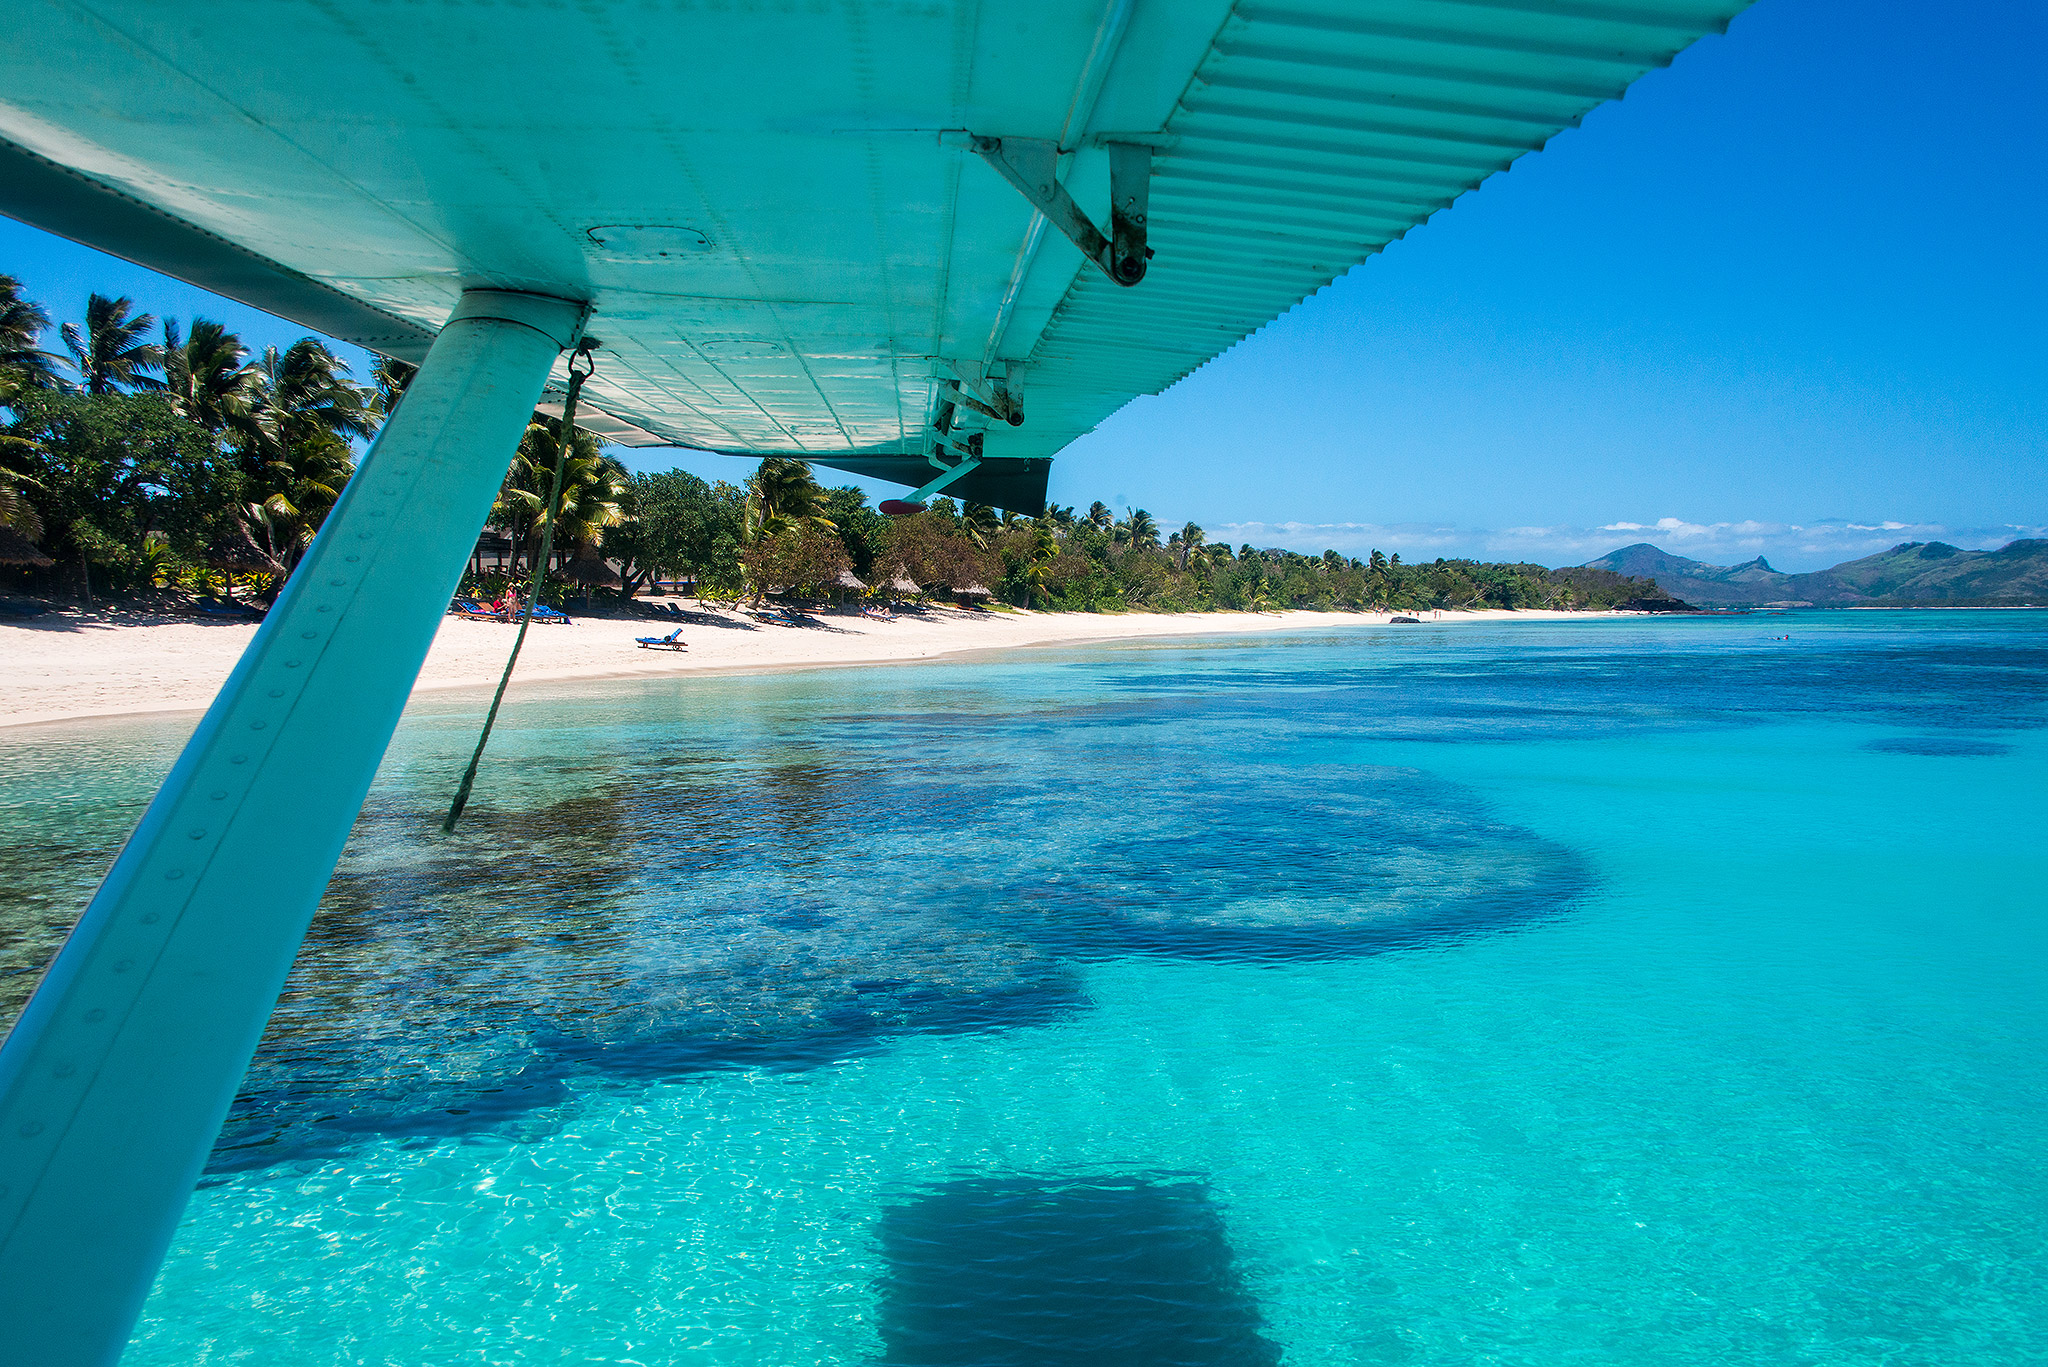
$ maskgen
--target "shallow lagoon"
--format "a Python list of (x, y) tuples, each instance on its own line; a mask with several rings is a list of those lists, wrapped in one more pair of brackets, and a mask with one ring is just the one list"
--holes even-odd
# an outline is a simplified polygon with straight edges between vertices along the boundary
[[(2038, 1361), (2048, 1225), (2036, 1164), (2045, 1140), (2048, 615), (1940, 612), (1333, 629), (1291, 638), (1127, 645), (916, 667), (538, 688), (514, 698), (462, 833), (434, 829), (477, 722), (473, 701), (439, 696), (409, 713), (126, 1362), (1251, 1363), (2013, 1363)], [(13, 732), (3, 918), (13, 941), (74, 911), (191, 723), (155, 720)]]

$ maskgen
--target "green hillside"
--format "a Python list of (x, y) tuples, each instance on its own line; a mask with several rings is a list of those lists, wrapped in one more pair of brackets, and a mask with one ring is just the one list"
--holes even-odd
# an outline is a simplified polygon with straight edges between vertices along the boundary
[(1654, 579), (1663, 591), (1700, 606), (1882, 606), (2048, 605), (2048, 540), (2023, 538), (1995, 551), (1966, 550), (1940, 542), (1905, 543), (1883, 552), (1811, 573), (1788, 574), (1772, 569), (1763, 558), (1735, 566), (1719, 566), (1670, 554), (1644, 542), (1623, 548), (1588, 563), (1585, 568)]

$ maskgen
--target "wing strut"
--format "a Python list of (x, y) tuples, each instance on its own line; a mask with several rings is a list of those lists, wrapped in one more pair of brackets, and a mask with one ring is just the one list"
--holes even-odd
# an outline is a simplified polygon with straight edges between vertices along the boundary
[(972, 149), (981, 156), (1117, 285), (1134, 286), (1144, 279), (1151, 252), (1146, 243), (1151, 147), (1139, 142), (1113, 141), (1104, 143), (1110, 159), (1111, 232), (1105, 237), (1057, 178), (1060, 147), (1050, 139), (974, 136)]
[(584, 305), (540, 296), (477, 290), (465, 294), (319, 534), (194, 734), (0, 1050), (0, 1362), (52, 1367), (102, 1367), (117, 1361), (298, 949), (552, 364), (581, 334)]

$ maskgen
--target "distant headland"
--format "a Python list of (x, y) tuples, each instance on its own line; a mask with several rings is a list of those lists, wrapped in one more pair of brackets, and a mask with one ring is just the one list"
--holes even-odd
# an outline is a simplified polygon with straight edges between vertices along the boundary
[(1939, 542), (1908, 542), (1879, 553), (1810, 573), (1790, 574), (1773, 569), (1763, 557), (1735, 566), (1721, 566), (1673, 555), (1645, 542), (1627, 546), (1588, 562), (1583, 568), (1654, 580), (1663, 592), (1699, 607), (1765, 606), (1794, 607), (1888, 606), (1893, 607), (2048, 606), (2048, 539), (2021, 539), (1994, 551), (1967, 550)]

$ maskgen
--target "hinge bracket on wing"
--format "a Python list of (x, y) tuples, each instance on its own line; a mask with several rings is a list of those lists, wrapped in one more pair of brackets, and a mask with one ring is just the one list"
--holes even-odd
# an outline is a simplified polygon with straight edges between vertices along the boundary
[(1004, 388), (998, 387), (988, 400), (978, 397), (959, 379), (948, 380), (945, 396), (947, 400), (994, 420), (1018, 427), (1024, 422), (1024, 413), (1012, 395)]
[[(1003, 379), (980, 374), (976, 368), (942, 358), (937, 363), (938, 398), (942, 414), (948, 406), (967, 409), (1011, 426), (1021, 426), (1024, 420), (1019, 381), (1022, 363), (1008, 362)], [(940, 423), (942, 430), (950, 430), (951, 418)]]
[(1110, 233), (1105, 237), (1058, 180), (1059, 146), (1050, 139), (974, 136), (972, 149), (981, 156), (1116, 284), (1131, 287), (1143, 280), (1151, 253), (1146, 243), (1151, 147), (1140, 142), (1105, 142), (1110, 159)]

